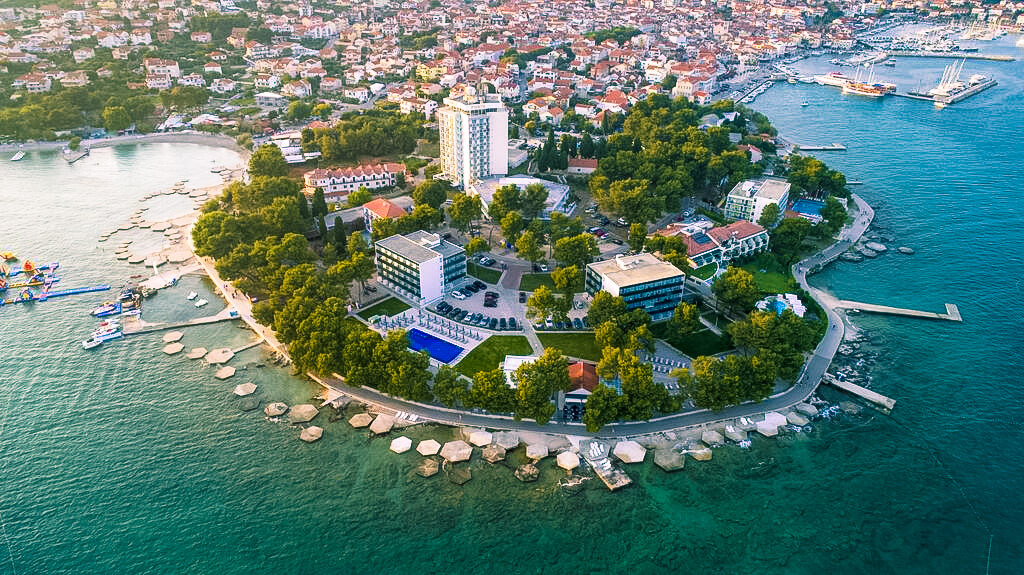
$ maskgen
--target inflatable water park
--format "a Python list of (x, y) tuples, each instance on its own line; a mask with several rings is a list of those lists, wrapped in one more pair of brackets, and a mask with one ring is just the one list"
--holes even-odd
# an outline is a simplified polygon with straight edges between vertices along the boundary
[(109, 290), (111, 286), (107, 285), (81, 287), (55, 290), (54, 285), (62, 279), (55, 274), (60, 266), (59, 262), (37, 265), (29, 259), (18, 265), (9, 266), (7, 262), (17, 261), (17, 258), (11, 251), (0, 252), (0, 301), (0, 307), (10, 304), (47, 301), (49, 299), (71, 295)]

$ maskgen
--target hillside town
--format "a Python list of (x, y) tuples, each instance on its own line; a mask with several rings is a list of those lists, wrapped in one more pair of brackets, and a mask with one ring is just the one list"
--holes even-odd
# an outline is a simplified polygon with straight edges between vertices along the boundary
[[(1020, 29), (1024, 4), (1005, 0), (979, 7), (959, 2), (918, 3), (905, 0), (865, 2), (678, 2), (674, 1), (512, 2), (471, 5), (459, 2), (288, 2), (76, 0), (31, 6), (0, 8), (0, 136), (17, 140), (53, 138), (53, 133), (86, 137), (112, 132), (197, 128), (259, 134), (279, 127), (277, 120), (293, 102), (326, 103), (336, 113), (383, 100), (396, 104), (403, 113), (419, 112), (429, 121), (445, 96), (460, 93), (465, 87), (487, 85), (522, 117), (557, 126), (589, 124), (608, 127), (608, 114), (621, 114), (653, 92), (705, 104), (728, 93), (731, 79), (806, 50), (847, 50), (856, 46), (858, 33), (894, 16), (969, 17), (988, 24)], [(105, 101), (91, 104), (68, 95), (66, 108), (46, 100), (41, 111), (29, 108), (35, 95), (76, 88), (90, 90)], [(300, 106), (288, 118), (301, 121), (311, 114)]]

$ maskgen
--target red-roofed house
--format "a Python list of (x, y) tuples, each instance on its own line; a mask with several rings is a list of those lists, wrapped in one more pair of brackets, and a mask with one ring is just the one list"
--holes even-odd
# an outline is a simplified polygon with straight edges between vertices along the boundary
[(659, 236), (679, 236), (687, 246), (687, 255), (692, 267), (696, 268), (713, 263), (725, 266), (733, 259), (767, 251), (769, 240), (768, 230), (757, 224), (743, 219), (730, 224), (709, 229), (686, 224), (672, 224), (656, 232)]
[(576, 158), (570, 158), (568, 161), (568, 167), (567, 172), (574, 174), (591, 174), (597, 169), (598, 163), (598, 159)]
[(568, 366), (568, 373), (571, 384), (571, 389), (565, 395), (565, 403), (569, 405), (576, 404), (581, 405), (585, 404), (589, 396), (594, 390), (600, 381), (597, 373), (595, 364), (582, 361), (578, 361)]
[(379, 218), (398, 218), (404, 216), (407, 212), (394, 203), (382, 198), (377, 198), (363, 205), (364, 219), (367, 231), (372, 231), (372, 221)]

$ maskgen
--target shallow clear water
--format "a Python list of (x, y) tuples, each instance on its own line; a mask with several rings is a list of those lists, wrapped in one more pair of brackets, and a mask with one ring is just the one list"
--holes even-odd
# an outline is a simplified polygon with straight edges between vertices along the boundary
[[(250, 350), (231, 364), (248, 367), (226, 383), (216, 381), (209, 366), (162, 354), (159, 334), (129, 337), (86, 353), (78, 343), (95, 323), (87, 314), (103, 293), (0, 309), (0, 573), (509, 572), (843, 574), (984, 572), (992, 533), (991, 574), (1024, 570), (1019, 537), (1022, 395), (1019, 384), (1022, 278), (1019, 185), (1024, 173), (1017, 157), (1024, 117), (1022, 64), (982, 64), (1000, 79), (999, 87), (942, 112), (913, 100), (866, 101), (819, 86), (777, 86), (756, 101), (788, 137), (803, 143), (843, 142), (850, 151), (820, 155), (863, 185), (857, 191), (878, 208), (878, 223), (901, 244), (919, 250), (913, 257), (892, 253), (859, 265), (839, 263), (813, 280), (845, 298), (939, 311), (945, 301), (959, 304), (964, 324), (866, 316), (855, 319), (871, 338), (867, 363), (871, 387), (899, 401), (892, 417), (869, 412), (815, 423), (813, 431), (716, 450), (713, 460), (668, 475), (648, 462), (628, 468), (635, 485), (614, 494), (592, 480), (580, 494), (568, 495), (555, 484), (564, 474), (549, 457), (536, 484), (519, 483), (506, 466), (472, 462), (473, 480), (463, 487), (413, 474), (419, 456), (388, 452), (389, 438), (373, 439), (339, 421), (317, 416), (326, 436), (311, 446), (297, 440), (297, 429), (240, 409), (230, 390), (240, 382), (255, 381), (260, 400), (299, 403), (318, 393), (316, 387), (279, 369), (255, 367), (260, 351)], [(113, 260), (115, 241), (96, 243), (98, 234), (128, 219), (142, 196), (187, 177), (195, 187), (217, 182), (209, 167), (238, 163), (233, 153), (216, 149), (162, 144), (98, 150), (69, 168), (58, 157), (33, 154), (18, 164), (0, 163), (0, 201), (6, 210), (0, 245), (25, 257), (61, 260), (65, 286), (120, 282), (140, 270)], [(220, 303), (201, 279), (190, 277), (147, 302), (146, 318), (155, 321), (211, 314)], [(229, 323), (186, 329), (185, 347), (242, 346), (252, 335)], [(407, 432), (412, 439), (452, 437), (449, 429), (428, 427)], [(919, 77), (938, 77), (944, 62), (921, 61)], [(198, 311), (184, 297), (193, 289), (212, 303)], [(837, 392), (821, 391), (831, 401), (843, 397)]]

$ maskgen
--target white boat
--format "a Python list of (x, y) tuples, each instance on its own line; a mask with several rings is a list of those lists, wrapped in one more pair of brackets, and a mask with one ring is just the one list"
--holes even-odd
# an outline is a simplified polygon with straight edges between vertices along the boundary
[(199, 308), (204, 306), (210, 303), (206, 300), (204, 299), (200, 299), (195, 302), (195, 307)]
[(111, 331), (100, 335), (93, 334), (93, 340), (101, 343), (105, 341), (122, 337), (123, 333), (119, 330), (115, 331)]
[(195, 300), (198, 296), (197, 292), (193, 291), (192, 291), (188, 294), (186, 299), (190, 301)]
[(26, 154), (24, 150), (20, 150), (14, 154), (10, 159), (10, 161), (19, 161), (24, 158)]
[(82, 342), (83, 348), (87, 350), (92, 349), (101, 345), (103, 341), (99, 341), (95, 339), (89, 339), (91, 340), (86, 340)]
[(807, 101), (800, 102), (802, 107), (806, 107), (810, 105), (811, 104)]

